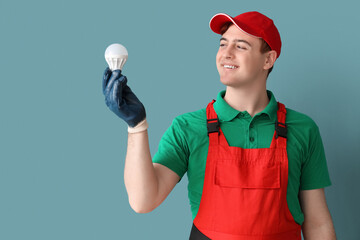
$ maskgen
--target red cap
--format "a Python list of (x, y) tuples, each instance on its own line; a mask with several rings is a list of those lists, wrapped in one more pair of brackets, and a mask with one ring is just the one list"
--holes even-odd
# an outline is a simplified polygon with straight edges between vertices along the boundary
[(271, 49), (277, 51), (277, 57), (281, 56), (280, 55), (281, 49), (281, 39), (278, 30), (274, 24), (273, 20), (262, 14), (258, 12), (255, 11), (243, 13), (235, 17), (234, 18), (226, 14), (222, 13), (216, 14), (210, 21), (210, 26), (211, 30), (218, 34), (220, 34), (221, 27), (227, 22), (231, 22), (235, 25), (242, 31), (254, 37), (261, 38), (266, 42), (267, 42)]

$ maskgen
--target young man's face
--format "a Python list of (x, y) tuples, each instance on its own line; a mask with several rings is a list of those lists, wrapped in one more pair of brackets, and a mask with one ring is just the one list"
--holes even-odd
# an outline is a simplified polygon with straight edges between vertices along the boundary
[(257, 80), (267, 76), (267, 71), (264, 67), (266, 60), (266, 54), (261, 53), (260, 49), (262, 42), (262, 39), (253, 37), (239, 30), (235, 25), (231, 25), (228, 29), (222, 36), (219, 49), (216, 58), (216, 62), (221, 81), (225, 86), (240, 87), (249, 84)]

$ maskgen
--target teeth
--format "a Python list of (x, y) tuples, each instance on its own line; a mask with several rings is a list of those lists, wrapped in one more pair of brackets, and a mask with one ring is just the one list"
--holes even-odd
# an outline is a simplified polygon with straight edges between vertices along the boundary
[(237, 68), (237, 67), (230, 65), (224, 65), (224, 68), (228, 68), (233, 69)]

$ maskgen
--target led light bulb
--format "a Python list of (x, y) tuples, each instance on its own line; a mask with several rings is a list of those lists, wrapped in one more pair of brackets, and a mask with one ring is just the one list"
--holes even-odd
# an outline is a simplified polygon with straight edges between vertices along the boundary
[(105, 59), (109, 66), (110, 70), (118, 70), (116, 69), (122, 70), (123, 67), (126, 61), (127, 61), (128, 55), (127, 49), (122, 45), (117, 43), (115, 43), (110, 45), (106, 48), (105, 55)]

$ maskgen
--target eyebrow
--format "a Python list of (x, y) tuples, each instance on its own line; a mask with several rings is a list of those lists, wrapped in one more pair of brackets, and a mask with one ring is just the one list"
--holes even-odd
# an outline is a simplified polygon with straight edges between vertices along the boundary
[[(251, 44), (245, 40), (239, 39), (235, 39), (234, 42), (242, 42), (248, 44), (251, 48)], [(228, 41), (228, 39), (224, 38), (223, 36), (220, 40), (220, 41), (225, 40), (223, 41)]]

